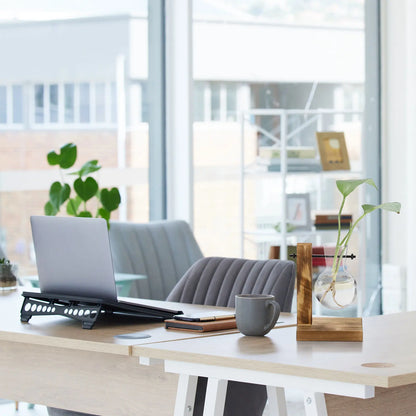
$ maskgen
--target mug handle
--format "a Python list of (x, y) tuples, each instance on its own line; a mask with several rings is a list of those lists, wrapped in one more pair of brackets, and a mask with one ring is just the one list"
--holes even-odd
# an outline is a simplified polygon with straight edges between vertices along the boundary
[(279, 303), (274, 300), (269, 300), (267, 301), (266, 302), (266, 306), (270, 311), (270, 319), (268, 323), (266, 324), (264, 328), (265, 334), (269, 332), (274, 326), (280, 314), (280, 307)]

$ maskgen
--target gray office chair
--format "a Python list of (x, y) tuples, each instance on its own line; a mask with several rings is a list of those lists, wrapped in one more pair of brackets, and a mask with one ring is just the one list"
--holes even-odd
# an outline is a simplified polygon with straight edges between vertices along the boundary
[(112, 220), (109, 232), (112, 253), (115, 272), (147, 275), (147, 279), (136, 281), (130, 291), (129, 296), (149, 299), (164, 300), (178, 281), (193, 263), (203, 256), (198, 244), (188, 223), (181, 220), (164, 220), (146, 223), (117, 222)]
[[(168, 301), (198, 304), (235, 307), (235, 294), (273, 294), (280, 305), (282, 311), (290, 312), (291, 308), (295, 279), (295, 265), (293, 261), (275, 260), (269, 260), (261, 261), (231, 258), (207, 257), (196, 262), (186, 273), (173, 289), (167, 298)], [(262, 416), (267, 399), (266, 386), (230, 381), (228, 385), (224, 412), (224, 416)], [(193, 416), (202, 416), (206, 390), (207, 379), (199, 376), (197, 387)]]

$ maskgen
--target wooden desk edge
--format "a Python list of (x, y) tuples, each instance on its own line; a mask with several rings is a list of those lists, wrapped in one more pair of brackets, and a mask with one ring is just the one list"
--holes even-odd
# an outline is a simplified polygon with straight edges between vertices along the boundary
[(113, 354), (120, 355), (131, 356), (133, 351), (132, 345), (127, 345), (103, 342), (101, 341), (90, 341), (75, 339), (44, 335), (25, 333), (19, 333), (7, 331), (0, 331), (0, 340), (5, 341), (22, 343), (39, 345), (87, 351)]

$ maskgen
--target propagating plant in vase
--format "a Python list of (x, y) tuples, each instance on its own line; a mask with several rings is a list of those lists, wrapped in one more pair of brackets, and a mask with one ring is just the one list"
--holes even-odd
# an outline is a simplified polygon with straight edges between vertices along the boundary
[(17, 286), (16, 268), (16, 265), (11, 263), (8, 259), (4, 258), (0, 258), (0, 290), (5, 291), (3, 290), (8, 290), (15, 289)]
[[(47, 156), (48, 163), (52, 166), (59, 165), (62, 182), (58, 181), (53, 182), (49, 191), (49, 200), (45, 205), (44, 209), (45, 215), (55, 216), (59, 212), (62, 205), (66, 203), (66, 213), (71, 216), (82, 217), (100, 217), (106, 219), (109, 228), (109, 222), (112, 211), (116, 210), (120, 205), (121, 199), (118, 188), (114, 187), (110, 189), (104, 188), (100, 189), (97, 181), (91, 174), (101, 169), (98, 160), (93, 160), (87, 161), (78, 171), (66, 173), (70, 175), (78, 176), (73, 183), (73, 187), (75, 195), (71, 196), (72, 188), (64, 179), (64, 172), (71, 168), (75, 164), (77, 157), (77, 146), (72, 143), (68, 143), (60, 148), (60, 154), (53, 151), (49, 152)], [(96, 209), (95, 216), (87, 207), (87, 203), (93, 200), (95, 201)]]
[(368, 214), (379, 209), (399, 213), (402, 205), (398, 202), (393, 202), (383, 203), (379, 205), (365, 204), (362, 205), (363, 212), (356, 221), (352, 223), (344, 236), (342, 236), (341, 229), (341, 216), (347, 197), (360, 185), (367, 184), (377, 189), (377, 187), (372, 179), (359, 179), (357, 180), (336, 180), (337, 188), (342, 195), (342, 199), (338, 214), (338, 231), (336, 244), (332, 251), (330, 259), (330, 266), (321, 273), (316, 280), (314, 286), (315, 295), (319, 302), (325, 306), (332, 309), (340, 309), (348, 306), (354, 302), (356, 295), (356, 280), (348, 273), (344, 263), (345, 259), (348, 258), (347, 253), (348, 244), (353, 233), (359, 222)]

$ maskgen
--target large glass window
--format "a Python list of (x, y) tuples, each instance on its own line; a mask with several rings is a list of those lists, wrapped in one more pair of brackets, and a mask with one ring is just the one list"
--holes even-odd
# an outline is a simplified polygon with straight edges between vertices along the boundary
[[(267, 259), (270, 245), (282, 245), (279, 235), (275, 228), (282, 213), (282, 193), (307, 193), (312, 207), (308, 213), (312, 222), (316, 213), (326, 210), (336, 211), (339, 201), (336, 192), (335, 179), (363, 177), (365, 170), (363, 164), (362, 140), (365, 85), (365, 41), (364, 0), (330, 2), (326, 0), (297, 2), (286, 0), (277, 2), (239, 1), (227, 0), (207, 8), (205, 0), (194, 0), (193, 41), (194, 76), (194, 204), (195, 232), (205, 255), (241, 256)], [(352, 167), (348, 172), (322, 173), (316, 141), (315, 131), (344, 131)], [(262, 168), (268, 174), (259, 174), (258, 163), (264, 155), (278, 149), (282, 139), (288, 147), (310, 150), (319, 166), (303, 164), (293, 160), (283, 188), (277, 158), (266, 161)], [(295, 233), (286, 242), (293, 245), (297, 241), (309, 241), (316, 245), (330, 243), (335, 237), (312, 229), (308, 234)], [(358, 194), (348, 207), (357, 215), (361, 200)], [(365, 252), (359, 240), (357, 236), (355, 249)], [(242, 135), (242, 118), (246, 118)], [(241, 164), (242, 147), (245, 159)]]
[[(102, 167), (96, 176), (102, 188), (120, 187), (123, 200), (120, 209), (111, 216), (114, 220), (147, 221), (149, 209), (148, 184), (148, 126), (139, 116), (132, 127), (121, 115), (130, 113), (130, 101), (121, 97), (130, 97), (130, 86), (146, 84), (148, 71), (147, 0), (109, 2), (86, 2), (75, 5), (71, 0), (27, 2), (24, 8), (16, 7), (15, 2), (7, 0), (1, 3), (0, 43), (9, 45), (7, 50), (2, 51), (2, 66), (0, 78), (0, 129), (8, 133), (0, 135), (0, 243), (9, 258), (18, 264), (21, 277), (36, 273), (29, 220), (30, 215), (43, 214), (43, 208), (48, 198), (49, 184), (61, 178), (58, 168), (47, 165), (46, 154), (52, 150), (59, 151), (61, 146), (70, 142), (77, 143), (78, 159), (75, 171), (88, 160), (97, 159)], [(120, 56), (124, 56), (125, 68), (119, 68), (117, 63)], [(149, 104), (141, 102), (136, 108), (146, 109)], [(66, 215), (65, 207), (58, 215)], [(142, 94), (140, 100), (146, 100), (146, 95)], [(72, 176), (64, 179), (70, 182)]]

